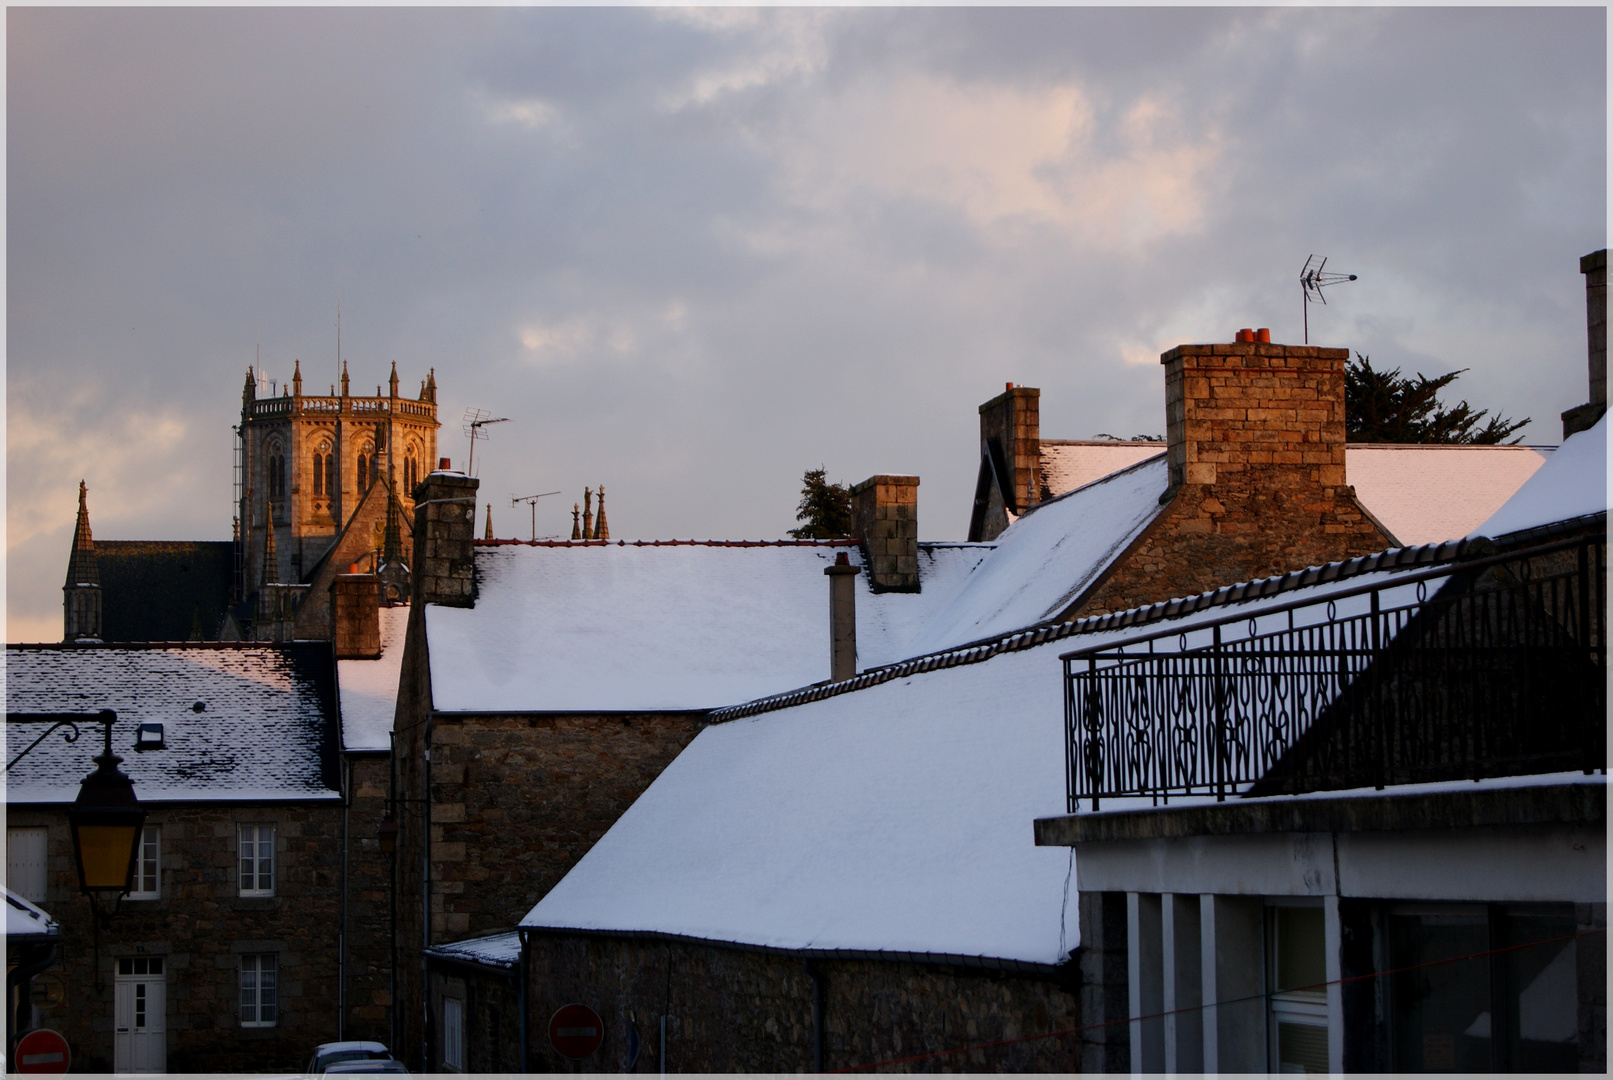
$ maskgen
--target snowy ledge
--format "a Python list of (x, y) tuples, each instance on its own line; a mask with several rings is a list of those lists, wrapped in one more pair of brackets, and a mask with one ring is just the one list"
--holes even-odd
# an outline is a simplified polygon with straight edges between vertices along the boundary
[(1186, 805), (1154, 807), (1132, 799), (1129, 806), (1035, 820), (1035, 833), (1038, 846), (1069, 846), (1080, 843), (1294, 832), (1368, 832), (1552, 824), (1603, 824), (1606, 819), (1606, 775), (1570, 773), (1401, 786), (1380, 790), (1329, 791), (1214, 802), (1205, 796)]

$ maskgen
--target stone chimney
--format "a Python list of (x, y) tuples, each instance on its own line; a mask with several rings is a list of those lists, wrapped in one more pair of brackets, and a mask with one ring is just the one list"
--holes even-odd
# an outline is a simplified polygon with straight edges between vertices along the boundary
[(872, 591), (919, 592), (920, 588), (917, 559), (917, 492), (919, 476), (876, 475), (852, 487), (855, 537), (862, 545)]
[(1122, 610), (1225, 585), (1358, 556), (1394, 546), (1396, 541), (1361, 505), (1346, 483), (1344, 385), (1349, 350), (1269, 343), (1269, 331), (1243, 330), (1233, 343), (1177, 346), (1161, 356), (1166, 381), (1168, 484), (1159, 516), (1093, 587), (1064, 614), (1068, 617)]
[(417, 488), (414, 527), (413, 595), (416, 601), (461, 607), (473, 607), (475, 594), (473, 543), (477, 480), (451, 469), (449, 458), (442, 458), (436, 471), (429, 474)]
[(831, 681), (839, 682), (855, 677), (857, 666), (855, 604), (855, 576), (861, 568), (850, 565), (848, 554), (842, 550), (836, 554), (835, 562), (824, 570), (830, 581)]
[(348, 573), (337, 575), (331, 586), (332, 637), (336, 659), (378, 659), (381, 655), (379, 624), (379, 583), (376, 575), (359, 573), (357, 564), (351, 564)]
[(102, 633), (102, 593), (98, 572), (98, 565), (87, 510), (87, 487), (81, 479), (77, 519), (69, 566), (64, 587), (64, 641), (100, 640)]
[(1606, 285), (1606, 248), (1584, 256), (1580, 260), (1580, 272), (1585, 276), (1586, 294), (1589, 402), (1562, 413), (1564, 438), (1593, 426), (1606, 411), (1606, 334), (1607, 312)]
[[(1043, 489), (1040, 471), (1039, 414), (1039, 389), (1008, 384), (1004, 393), (979, 406), (982, 465), (982, 477), (977, 489), (969, 536), (974, 541), (994, 539), (1008, 526), (1008, 512), (1018, 517), (1049, 495)], [(995, 479), (995, 483), (987, 483), (986, 469)]]

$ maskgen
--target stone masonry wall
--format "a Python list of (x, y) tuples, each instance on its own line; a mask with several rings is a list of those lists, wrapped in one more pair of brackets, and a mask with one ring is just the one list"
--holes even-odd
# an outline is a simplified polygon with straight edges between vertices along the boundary
[[(35, 982), (56, 988), (55, 1003), (44, 1009), (42, 1024), (61, 1032), (72, 1046), (74, 1071), (112, 1072), (116, 959), (129, 956), (163, 957), (166, 982), (167, 1067), (170, 1072), (257, 1072), (299, 1070), (314, 1045), (337, 1038), (337, 968), (341, 858), (339, 804), (151, 808), (148, 824), (161, 826), (161, 897), (153, 900), (124, 900), (120, 913), (100, 935), (98, 982), (90, 908), (78, 891), (70, 830), (62, 810), (9, 807), (8, 826), (48, 826), (50, 864), (45, 907), (62, 925), (61, 959)], [(273, 952), (278, 958), (280, 1021), (272, 1028), (243, 1028), (238, 1023), (240, 954)], [(276, 825), (275, 896), (263, 898), (238, 896), (237, 824)]]
[(346, 1038), (375, 1040), (391, 1045), (394, 1039), (391, 1018), (392, 990), (392, 887), (393, 857), (380, 851), (379, 828), (385, 814), (390, 778), (390, 757), (380, 754), (350, 757), (347, 762), (350, 799), (348, 812), (346, 1018)]
[(917, 476), (877, 475), (853, 486), (851, 490), (855, 517), (855, 535), (863, 544), (870, 586), (875, 591), (919, 591), (917, 556), (917, 490), (920, 480)]
[(1392, 546), (1390, 536), (1367, 514), (1345, 482), (1344, 369), (1349, 350), (1253, 343), (1181, 346), (1165, 353), (1170, 503), (1104, 577), (1065, 613), (1068, 618), (1122, 610), (1229, 584), (1365, 554)]
[[(813, 978), (804, 959), (678, 941), (538, 935), (533, 938), (529, 988), (530, 1068), (539, 1072), (621, 1072), (627, 1065), (627, 1025), (634, 1025), (643, 1047), (633, 1072), (660, 1072), (660, 1018), (667, 1017), (666, 1072), (798, 1072), (814, 1070)], [(893, 1066), (904, 1071), (1079, 1071), (1081, 1052), (1075, 1036), (1025, 1038), (1079, 1026), (1075, 988), (1052, 979), (909, 962), (869, 960), (813, 960), (823, 984), (824, 1070), (847, 1068), (948, 1051), (959, 1051)], [(547, 1021), (561, 1005), (578, 1001), (595, 1009), (605, 1022), (605, 1042), (592, 1057), (576, 1063), (558, 1055), (547, 1040)], [(988, 1049), (981, 1044), (1020, 1039), (1026, 1040)]]
[(1001, 447), (1009, 473), (1007, 481), (1012, 491), (1004, 493), (1016, 514), (1023, 514), (1028, 506), (1038, 503), (1047, 497), (1040, 473), (1039, 408), (1039, 388), (1010, 386), (1007, 390), (979, 407), (981, 442), (995, 437)]

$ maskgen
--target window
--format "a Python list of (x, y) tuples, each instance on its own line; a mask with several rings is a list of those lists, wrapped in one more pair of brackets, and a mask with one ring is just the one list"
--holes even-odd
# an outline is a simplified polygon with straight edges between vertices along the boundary
[(238, 827), (239, 843), (239, 896), (272, 896), (274, 892), (274, 863), (275, 829), (274, 825), (242, 825)]
[(161, 825), (146, 825), (144, 829), (129, 899), (158, 899), (160, 895), (160, 851)]
[(1271, 1053), (1274, 1072), (1328, 1073), (1329, 1069), (1325, 913), (1318, 907), (1276, 907), (1270, 909), (1269, 947), (1270, 967)]
[(278, 1019), (277, 953), (256, 954), (242, 954), (240, 958), (240, 1023), (242, 1027), (274, 1027)]
[(443, 1064), (449, 1068), (464, 1070), (464, 1044), (463, 1005), (461, 999), (444, 997), (443, 1002)]
[(267, 462), (268, 484), (269, 496), (274, 497), (284, 494), (285, 482), (284, 459), (278, 447), (271, 449)]
[(7, 884), (11, 890), (31, 902), (40, 903), (46, 900), (48, 839), (48, 830), (43, 827), (19, 827), (7, 829)]
[(313, 455), (312, 470), (314, 495), (321, 495), (325, 493), (324, 477), (325, 475), (323, 454), (317, 452)]
[(357, 460), (357, 478), (359, 490), (364, 490), (367, 486), (368, 468), (368, 457), (363, 453), (359, 453)]
[(336, 459), (334, 454), (327, 452), (324, 459), (325, 483), (325, 491), (328, 496), (334, 497), (337, 493), (338, 489), (336, 477)]

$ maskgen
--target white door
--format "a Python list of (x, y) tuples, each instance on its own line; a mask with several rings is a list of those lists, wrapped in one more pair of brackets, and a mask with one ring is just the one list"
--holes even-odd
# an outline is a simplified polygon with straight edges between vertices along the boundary
[(165, 978), (162, 957), (123, 957), (116, 961), (117, 971), (115, 989), (115, 1072), (160, 1073), (166, 1070)]

